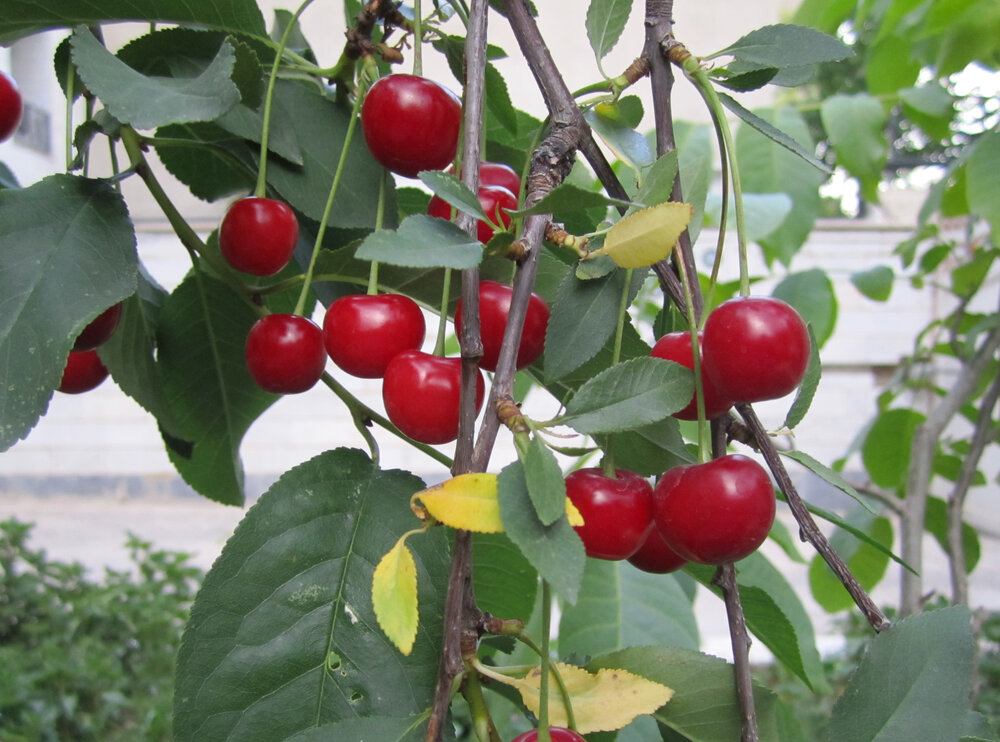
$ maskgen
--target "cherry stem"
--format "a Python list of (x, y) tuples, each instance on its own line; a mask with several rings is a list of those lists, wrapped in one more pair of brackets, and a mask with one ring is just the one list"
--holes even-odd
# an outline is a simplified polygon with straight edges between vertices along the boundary
[(447, 330), (448, 307), (450, 302), (452, 275), (453, 272), (451, 268), (445, 268), (443, 276), (443, 285), (440, 306), (440, 311), (437, 332), (433, 354), (439, 356), (445, 356), (445, 342)]
[(278, 70), (289, 38), (300, 16), (314, 0), (304, 0), (290, 19), (282, 35), (269, 76), (264, 104), (261, 140), (260, 161), (256, 186), (254, 191), (254, 195), (261, 198), (266, 196), (267, 191), (266, 178), (267, 157), (273, 98)]
[[(386, 196), (386, 182), (389, 174), (383, 168), (379, 182), (379, 190), (374, 229), (377, 232), (382, 229), (383, 224)], [(379, 265), (378, 261), (371, 261), (367, 289), (367, 295), (378, 295), (378, 290)]]
[(414, 10), (413, 32), (414, 36), (414, 47), (413, 74), (417, 76), (422, 76), (422, 47), (423, 25), (421, 0), (414, 0), (413, 6)]
[[(701, 65), (700, 61), (678, 45), (679, 52), (670, 58), (684, 70), (689, 80), (693, 82), (710, 110), (717, 132), (721, 137), (720, 153), (725, 167), (726, 153), (729, 153), (728, 160), (732, 181), (733, 200), (735, 209), (740, 269), (740, 296), (747, 296), (750, 292), (747, 253), (746, 232), (742, 193), (742, 184), (739, 167), (735, 157), (735, 149), (731, 130), (722, 104), (709, 77)], [(723, 208), (724, 216), (728, 208), (724, 199)]]
[(541, 742), (551, 742), (551, 737), (549, 731), (549, 715), (548, 711), (550, 656), (549, 646), (551, 627), (551, 589), (548, 581), (543, 579), (541, 584), (542, 590), (541, 643), (540, 660), (541, 670), (539, 695), (540, 701), (538, 716), (539, 726), (539, 733), (537, 739)]
[(299, 315), (303, 313), (313, 278), (316, 262), (319, 256), (334, 201), (341, 181), (349, 151), (350, 145), (355, 131), (364, 92), (359, 86), (352, 108), (342, 148), (322, 216), (317, 230), (317, 234), (301, 291), (294, 310), (295, 314)]
[(463, 696), (468, 704), (473, 726), (476, 736), (480, 742), (502, 742), (499, 734), (491, 717), (488, 706), (484, 698), (479, 674), (473, 666), (464, 673), (461, 687)]
[(697, 319), (692, 288), (688, 279), (688, 273), (686, 264), (687, 258), (683, 250), (679, 250), (675, 253), (679, 266), (679, 272), (685, 301), (684, 308), (689, 327), (692, 355), (692, 368), (698, 424), (698, 443), (699, 463), (705, 463), (712, 459), (711, 430), (706, 414), (705, 398)]

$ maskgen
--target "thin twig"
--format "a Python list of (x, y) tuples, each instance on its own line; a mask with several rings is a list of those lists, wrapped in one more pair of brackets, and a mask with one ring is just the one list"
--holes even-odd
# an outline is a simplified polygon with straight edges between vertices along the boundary
[(738, 404), (736, 409), (751, 432), (756, 446), (764, 458), (784, 495), (799, 526), (801, 538), (810, 543), (823, 558), (847, 590), (874, 630), (880, 632), (890, 627), (889, 621), (851, 572), (849, 568), (819, 529), (797, 491), (772, 440), (749, 404)]
[(751, 643), (740, 599), (734, 563), (730, 562), (719, 566), (712, 583), (721, 589), (726, 607), (734, 661), (735, 677), (742, 720), (741, 742), (759, 742), (759, 736), (749, 657), (749, 648)]

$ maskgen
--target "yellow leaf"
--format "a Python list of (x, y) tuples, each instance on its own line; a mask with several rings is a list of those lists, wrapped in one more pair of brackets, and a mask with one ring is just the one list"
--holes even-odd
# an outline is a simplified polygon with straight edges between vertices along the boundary
[(620, 267), (627, 268), (638, 268), (650, 266), (667, 257), (692, 218), (694, 208), (688, 203), (668, 202), (636, 212), (622, 219), (609, 230), (602, 248), (594, 251), (591, 255), (606, 254)]
[[(579, 667), (560, 663), (551, 663), (561, 676), (569, 694), (578, 732), (582, 734), (600, 731), (614, 731), (625, 726), (638, 716), (653, 713), (670, 700), (674, 693), (671, 688), (621, 669), (603, 669), (593, 674)], [(525, 706), (538, 716), (540, 708), (540, 691), (541, 667), (536, 667), (521, 679), (507, 677), (480, 667), (480, 671), (499, 681), (515, 687), (520, 693)], [(563, 698), (553, 672), (549, 685), (549, 720), (552, 725), (566, 726), (567, 718)]]
[[(497, 475), (486, 473), (467, 473), (455, 477), (417, 493), (412, 497), (412, 502), (419, 502), (425, 511), (437, 521), (451, 527), (481, 533), (499, 533), (503, 531), (497, 495)], [(422, 517), (415, 504), (414, 511)]]
[(375, 614), (380, 626), (385, 634), (404, 655), (410, 655), (417, 633), (418, 621), (417, 578), (415, 561), (405, 542), (405, 534), (389, 552), (384, 555), (375, 569), (372, 584), (372, 601)]
[[(488, 473), (466, 473), (414, 494), (411, 500), (411, 508), (423, 521), (429, 515), (442, 524), (455, 528), (481, 533), (503, 533), (498, 500), (497, 474)], [(583, 526), (583, 516), (567, 497), (566, 510), (570, 526)]]

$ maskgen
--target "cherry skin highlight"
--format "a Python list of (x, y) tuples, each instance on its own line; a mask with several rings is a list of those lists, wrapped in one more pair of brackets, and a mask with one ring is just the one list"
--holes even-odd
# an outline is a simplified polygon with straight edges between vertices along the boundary
[(419, 306), (409, 297), (395, 294), (351, 295), (339, 298), (330, 305), (324, 318), (323, 332), (326, 351), (338, 367), (352, 375), (363, 378), (382, 378), (390, 361), (402, 351), (420, 349), (425, 337), (425, 318)]
[(87, 350), (83, 351), (70, 351), (57, 391), (69, 394), (79, 394), (92, 390), (98, 386), (108, 377), (109, 373), (95, 350)]
[[(414, 440), (429, 444), (442, 444), (455, 440), (458, 435), (462, 359), (436, 356), (416, 350), (409, 350), (396, 355), (386, 369), (383, 381), (382, 397), (387, 416), (403, 433)], [(482, 374), (478, 373), (475, 408), (477, 413), (481, 408), (485, 390)]]
[(799, 385), (808, 367), (810, 355), (810, 339), (805, 323), (794, 308), (779, 299), (768, 297), (738, 297), (724, 302), (711, 312), (705, 323), (702, 351), (705, 372), (719, 392), (737, 403), (750, 403), (783, 397)]
[(321, 328), (308, 318), (292, 314), (271, 314), (263, 317), (254, 324), (248, 334), (245, 347), (245, 357), (248, 370), (256, 383), (266, 391), (278, 394), (291, 394), (303, 392), (313, 387), (322, 375), (327, 358)]
[(655, 525), (666, 542), (680, 556), (692, 562), (717, 565), (742, 559), (754, 552), (767, 537), (775, 516), (775, 496), (768, 473), (754, 460), (739, 454), (732, 454), (701, 464), (677, 467), (666, 472), (654, 488), (653, 499)]
[(363, 135), (373, 157), (387, 170), (414, 179), (422, 170), (442, 170), (452, 163), (456, 153), (462, 113), (460, 100), (449, 90), (436, 82), (419, 76), (400, 73), (383, 77), (371, 86), (362, 104), (361, 117)]
[[(652, 348), (651, 356), (675, 362), (693, 371), (694, 361), (690, 333), (685, 331), (664, 334)], [(732, 402), (718, 391), (702, 366), (701, 372), (705, 403), (706, 419), (712, 419), (724, 413), (732, 406)], [(690, 403), (678, 412), (673, 413), (673, 417), (684, 420), (698, 420), (696, 399), (693, 395)], [(701, 333), (699, 333), (699, 342), (701, 342)]]
[(280, 271), (291, 259), (298, 237), (298, 222), (292, 209), (283, 202), (272, 199), (251, 196), (238, 200), (232, 204), (223, 219), (219, 232), (219, 247), (224, 258), (234, 269), (258, 276), (270, 276)]
[[(480, 281), (479, 288), (480, 329), (483, 346), (483, 356), (480, 361), (480, 368), (495, 372), (509, 313), (514, 288), (494, 281)], [(529, 300), (516, 362), (516, 369), (524, 368), (535, 361), (542, 355), (550, 312), (545, 300), (533, 293)], [(456, 333), (460, 335), (462, 330), (462, 302), (460, 298), (456, 306), (455, 321)]]
[(652, 487), (642, 476), (627, 470), (616, 470), (615, 477), (607, 477), (600, 468), (583, 468), (571, 472), (565, 479), (567, 495), (583, 517), (584, 526), (573, 526), (583, 542), (587, 555), (592, 557), (611, 560), (626, 559), (634, 553), (646, 539), (652, 527), (653, 519)]

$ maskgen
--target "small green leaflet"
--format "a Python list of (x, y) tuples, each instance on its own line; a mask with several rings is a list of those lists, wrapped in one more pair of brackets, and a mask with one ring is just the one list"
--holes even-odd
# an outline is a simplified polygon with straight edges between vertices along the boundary
[(482, 261), (482, 245), (451, 222), (421, 214), (415, 214), (405, 218), (397, 230), (378, 230), (367, 236), (356, 251), (356, 258), (412, 268), (425, 268), (438, 267), (458, 269), (468, 269), (476, 266)]
[(810, 341), (810, 353), (809, 362), (804, 376), (800, 384), (793, 402), (786, 415), (784, 426), (789, 429), (794, 429), (804, 418), (812, 402), (818, 387), (822, 372), (822, 365), (818, 350), (818, 345), (811, 325), (807, 325)]
[(852, 273), (850, 277), (851, 283), (866, 297), (872, 300), (883, 302), (888, 300), (892, 291), (895, 275), (893, 269), (888, 266), (880, 265), (869, 269)]
[(725, 55), (753, 64), (780, 69), (841, 60), (853, 56), (854, 52), (845, 44), (832, 36), (808, 27), (788, 24), (773, 24), (751, 31), (729, 46), (707, 57), (712, 59)]
[(436, 195), (455, 208), (481, 220), (486, 220), (486, 215), (476, 195), (458, 178), (453, 174), (440, 171), (424, 171), (419, 174), (419, 179)]
[(618, 41), (628, 21), (633, 4), (632, 0), (591, 0), (586, 17), (586, 27), (588, 39), (599, 64), (603, 59), (614, 47)]

